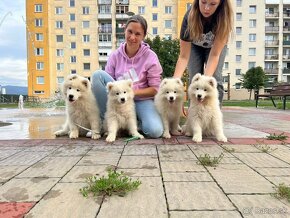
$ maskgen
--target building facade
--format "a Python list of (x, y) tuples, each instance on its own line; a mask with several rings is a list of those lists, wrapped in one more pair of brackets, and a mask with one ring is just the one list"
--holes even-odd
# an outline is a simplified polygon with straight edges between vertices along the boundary
[[(174, 39), (179, 38), (180, 28), (184, 14), (190, 7), (192, 0), (119, 0), (54, 0), (50, 1), (40, 0), (28, 0), (26, 5), (27, 47), (28, 79), (28, 95), (43, 98), (50, 98), (59, 92), (60, 86), (66, 76), (75, 73), (88, 77), (96, 70), (104, 68), (109, 55), (124, 41), (124, 27), (127, 19), (133, 14), (139, 14), (145, 17), (148, 23), (148, 36), (153, 37), (158, 35), (162, 38)], [(272, 81), (290, 81), (290, 0), (263, 0), (259, 1), (243, 0), (232, 0), (235, 19), (234, 33), (228, 44), (228, 51), (223, 70), (225, 93), (225, 99), (246, 99), (250, 96), (247, 90), (241, 88), (241, 76), (252, 67), (261, 66)]]

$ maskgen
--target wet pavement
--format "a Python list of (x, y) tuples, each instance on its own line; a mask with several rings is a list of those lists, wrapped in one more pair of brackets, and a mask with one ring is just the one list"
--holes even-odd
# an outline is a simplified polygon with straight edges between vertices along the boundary
[[(204, 139), (202, 143), (193, 143), (189, 137), (181, 136), (168, 140), (162, 139), (148, 139), (125, 142), (123, 138), (119, 138), (114, 144), (108, 144), (103, 140), (93, 140), (86, 138), (71, 140), (67, 137), (55, 138), (52, 133), (61, 126), (65, 119), (63, 110), (55, 109), (25, 109), (21, 111), (17, 109), (0, 110), (0, 217), (86, 217), (90, 218), (133, 217), (171, 217), (175, 218), (192, 217), (290, 217), (290, 203), (283, 199), (278, 199), (273, 196), (278, 185), (283, 182), (290, 187), (290, 139), (282, 140), (270, 140), (266, 138), (271, 134), (290, 136), (290, 112), (276, 109), (223, 107), (225, 134), (229, 139), (228, 143), (220, 143), (210, 138)], [(139, 189), (123, 197), (114, 196), (110, 197), (84, 198), (80, 193), (78, 189), (85, 186), (85, 178), (92, 175), (102, 176), (107, 174), (106, 170), (108, 166), (116, 166), (118, 170), (123, 171), (134, 179), (139, 178), (142, 183)], [(212, 157), (218, 157), (222, 152), (224, 157), (216, 167), (204, 166), (198, 163), (198, 157), (208, 154)], [(2, 125), (8, 122), (12, 125)]]

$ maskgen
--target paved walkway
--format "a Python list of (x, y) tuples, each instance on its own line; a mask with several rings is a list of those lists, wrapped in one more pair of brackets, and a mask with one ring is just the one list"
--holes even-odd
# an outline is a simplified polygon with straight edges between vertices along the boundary
[[(284, 200), (278, 200), (271, 194), (275, 192), (275, 187), (281, 183), (290, 184), (290, 139), (283, 141), (269, 140), (265, 137), (270, 133), (290, 135), (290, 111), (257, 109), (253, 108), (230, 108), (223, 108), (225, 127), (225, 132), (229, 139), (229, 143), (221, 144), (211, 139), (206, 139), (200, 144), (193, 143), (190, 138), (182, 136), (170, 140), (156, 139), (149, 139), (134, 141), (127, 143), (121, 138), (112, 144), (106, 144), (104, 140), (93, 140), (84, 138), (77, 140), (71, 140), (65, 137), (56, 139), (22, 139), (0, 140), (0, 213), (0, 217), (24, 217), (96, 218), (136, 218), (141, 217), (156, 218), (169, 217), (173, 218), (194, 217), (219, 217), (223, 218), (248, 217), (290, 217), (290, 203)], [(113, 165), (134, 179), (138, 178), (143, 182), (138, 190), (130, 193), (125, 197), (114, 196), (110, 197), (85, 198), (80, 194), (79, 189), (85, 186), (85, 178), (92, 175), (106, 175), (106, 168)], [(203, 166), (197, 163), (197, 157), (208, 153), (211, 157), (218, 157), (221, 153), (225, 154), (222, 160), (216, 167)], [(0, 126), (0, 139), (4, 134)], [(268, 149), (268, 153), (261, 150)]]

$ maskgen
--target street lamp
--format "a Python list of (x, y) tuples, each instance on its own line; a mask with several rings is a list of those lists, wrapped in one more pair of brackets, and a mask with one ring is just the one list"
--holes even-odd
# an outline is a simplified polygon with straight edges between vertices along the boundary
[(226, 73), (228, 74), (228, 88), (227, 86), (228, 92), (227, 99), (230, 100), (230, 73)]

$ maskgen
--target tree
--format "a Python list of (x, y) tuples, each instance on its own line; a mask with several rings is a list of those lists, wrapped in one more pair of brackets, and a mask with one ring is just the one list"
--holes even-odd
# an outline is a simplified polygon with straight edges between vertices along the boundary
[(168, 77), (172, 77), (174, 72), (176, 63), (179, 55), (179, 40), (175, 39), (173, 40), (164, 38), (161, 40), (159, 36), (156, 36), (152, 41), (149, 37), (144, 41), (149, 44), (151, 48), (157, 55), (159, 59), (161, 65), (163, 69), (163, 73), (162, 76), (163, 78)]
[(250, 92), (249, 100), (251, 100), (252, 92), (253, 89), (257, 94), (259, 93), (259, 89), (265, 86), (266, 78), (265, 72), (263, 70), (259, 65), (258, 67), (252, 68), (247, 71), (246, 74), (242, 74), (242, 80), (241, 78), (242, 86), (242, 87), (248, 89)]

